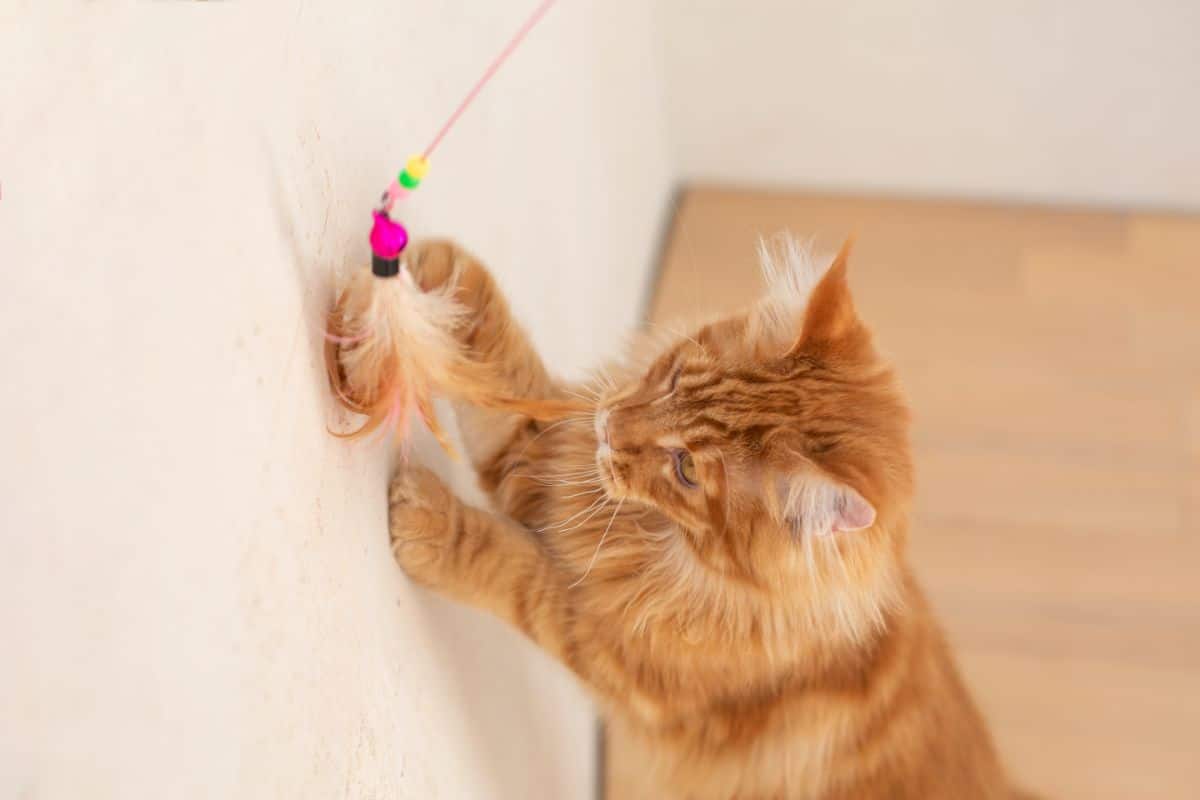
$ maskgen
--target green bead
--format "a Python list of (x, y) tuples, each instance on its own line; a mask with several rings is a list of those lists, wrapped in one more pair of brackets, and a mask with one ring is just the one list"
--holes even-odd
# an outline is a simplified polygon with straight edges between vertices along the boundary
[(414, 189), (418, 187), (421, 182), (419, 179), (414, 178), (405, 170), (399, 174), (399, 181), (402, 186), (409, 189)]

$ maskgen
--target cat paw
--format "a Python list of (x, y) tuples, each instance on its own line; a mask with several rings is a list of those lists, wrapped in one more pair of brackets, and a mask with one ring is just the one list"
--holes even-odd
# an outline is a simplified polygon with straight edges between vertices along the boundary
[(454, 301), (466, 310), (467, 318), (459, 331), (459, 336), (465, 346), (471, 346), (472, 332), (489, 320), (494, 324), (507, 315), (507, 310), (497, 310), (498, 290), (490, 273), (478, 260), (452, 242), (441, 240), (427, 240), (413, 246), (407, 264), (415, 282), (424, 291), (441, 290), (451, 286)]
[(406, 262), (407, 267), (418, 286), (424, 291), (430, 291), (442, 289), (454, 280), (460, 269), (461, 251), (453, 243), (442, 240), (423, 240), (416, 243), (410, 248)]
[(453, 561), (451, 552), (455, 529), (459, 519), (459, 500), (434, 473), (424, 467), (406, 466), (400, 469), (392, 479), (389, 489), (389, 532), (392, 551), (397, 562), (412, 579), (429, 586), (437, 586), (446, 566)]

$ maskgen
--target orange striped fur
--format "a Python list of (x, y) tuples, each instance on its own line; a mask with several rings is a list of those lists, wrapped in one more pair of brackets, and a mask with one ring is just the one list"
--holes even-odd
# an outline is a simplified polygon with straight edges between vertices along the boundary
[(428, 471), (410, 466), (395, 477), (390, 492), (390, 524), (396, 558), (412, 578), (452, 598), (492, 611), (562, 661), (594, 693), (616, 741), (638, 762), (641, 787), (627, 789), (629, 798), (729, 799), (1017, 798), (907, 561), (908, 516), (913, 484), (906, 409), (890, 369), (879, 357), (850, 297), (845, 248), (828, 271), (807, 273), (802, 254), (785, 242), (782, 261), (769, 271), (772, 288), (760, 306), (658, 342), (646, 341), (590, 384), (565, 386), (546, 371), (485, 268), (448, 243), (428, 243), (414, 250), (413, 273), (424, 290), (451, 288), (473, 322), (458, 332), (464, 351), (490, 368), (488, 382), (469, 393), (560, 404), (579, 394), (593, 398), (588, 410), (550, 422), (465, 400), (455, 405), (469, 456), (496, 511), (466, 507)]

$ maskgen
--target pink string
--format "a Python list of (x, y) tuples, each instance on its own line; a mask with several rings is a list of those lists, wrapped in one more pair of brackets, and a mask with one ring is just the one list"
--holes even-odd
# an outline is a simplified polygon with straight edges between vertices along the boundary
[(525, 38), (558, 0), (543, 0), (486, 70), (438, 132), (422, 154), (427, 159), (433, 152), (457, 120)]

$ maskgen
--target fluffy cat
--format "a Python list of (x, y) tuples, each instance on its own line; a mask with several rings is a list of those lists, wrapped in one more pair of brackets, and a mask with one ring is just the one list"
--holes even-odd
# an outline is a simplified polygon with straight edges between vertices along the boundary
[(568, 667), (597, 697), (614, 740), (638, 762), (639, 787), (625, 787), (631, 798), (960, 800), (1022, 796), (1012, 788), (905, 556), (913, 473), (908, 438), (909, 416), (892, 375), (855, 310), (847, 281), (847, 248), (822, 275), (790, 244), (767, 262), (768, 294), (756, 307), (639, 350), (607, 371), (594, 388), (565, 385), (549, 375), (484, 266), (450, 243), (432, 242), (414, 248), (408, 262), (421, 288), (450, 290), (467, 312), (457, 336), (467, 355), (489, 368), (497, 395), (553, 404), (587, 392), (594, 410), (552, 423), (463, 401), (455, 405), (468, 455), (496, 512), (465, 506), (427, 469), (403, 467), (390, 486), (390, 532), (397, 561), (415, 581), (452, 598), (487, 610), (515, 626)]

